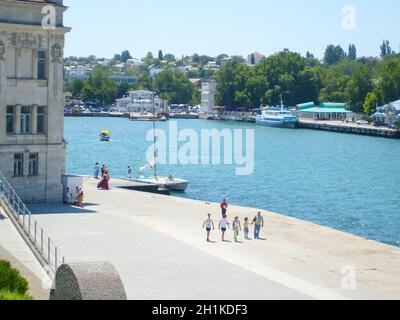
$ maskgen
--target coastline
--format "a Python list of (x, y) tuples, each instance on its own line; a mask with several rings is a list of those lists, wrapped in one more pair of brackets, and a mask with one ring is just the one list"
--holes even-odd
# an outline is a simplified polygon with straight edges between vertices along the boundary
[[(60, 206), (32, 206), (33, 213), (41, 213), (36, 217), (54, 237), (66, 255), (67, 262), (76, 262), (84, 260), (99, 261), (103, 260), (112, 262), (121, 273), (130, 299), (145, 299), (149, 297), (160, 299), (210, 299), (210, 291), (212, 299), (361, 299), (400, 299), (400, 271), (396, 266), (400, 265), (400, 249), (304, 221), (263, 210), (267, 228), (262, 232), (267, 241), (252, 241), (239, 244), (218, 242), (219, 232), (215, 231), (212, 236), (215, 243), (207, 244), (201, 226), (208, 212), (212, 213), (216, 224), (220, 214), (217, 204), (181, 198), (150, 194), (116, 188), (106, 192), (96, 190), (96, 181), (88, 178), (84, 184), (87, 206), (83, 209)], [(354, 266), (357, 278), (357, 288), (353, 290), (343, 290), (342, 285), (345, 267)], [(204, 283), (203, 279), (221, 279), (234, 277), (239, 280), (238, 288), (232, 289), (221, 287), (216, 288), (212, 283)], [(242, 219), (258, 212), (253, 208), (233, 206), (229, 210), (230, 218), (237, 215)], [(136, 290), (138, 282), (145, 287), (141, 293)], [(171, 287), (177, 288), (173, 292), (167, 289)], [(191, 270), (197, 270), (195, 278)], [(232, 236), (228, 231), (230, 241)], [(252, 290), (252, 284), (257, 288)]]
[[(339, 121), (320, 121), (305, 119), (301, 119), (297, 127), (297, 128), (302, 129), (336, 132), (337, 133), (350, 134), (379, 137), (393, 139), (400, 139), (400, 130), (383, 127), (377, 127), (370, 125), (360, 125), (352, 123), (342, 123)], [(247, 115), (241, 116), (234, 120), (231, 120), (232, 116), (227, 115), (225, 116), (221, 115), (216, 117), (202, 114), (198, 117), (188, 116), (171, 116), (170, 120), (179, 119), (187, 119), (191, 120), (196, 119), (212, 121), (218, 121), (250, 123), (255, 123), (255, 119)], [(100, 117), (123, 118), (129, 118), (129, 114), (125, 113), (111, 113), (108, 112), (104, 113), (68, 113), (64, 114), (64, 117)]]

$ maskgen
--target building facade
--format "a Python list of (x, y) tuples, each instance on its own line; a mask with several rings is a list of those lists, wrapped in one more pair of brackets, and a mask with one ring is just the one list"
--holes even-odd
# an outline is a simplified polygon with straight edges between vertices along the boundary
[(210, 113), (213, 112), (213, 108), (215, 105), (215, 97), (217, 93), (216, 87), (217, 87), (216, 81), (212, 80), (209, 80), (202, 83), (201, 94), (201, 104), (202, 112), (206, 113)]
[(128, 93), (130, 94), (127, 97), (116, 100), (116, 111), (124, 113), (137, 113), (141, 114), (152, 113), (154, 112), (154, 107), (157, 114), (164, 113), (168, 113), (168, 101), (162, 99), (157, 96), (154, 96), (154, 106), (153, 105), (153, 95), (156, 94), (151, 91), (141, 90), (133, 91)]
[(320, 120), (335, 121), (339, 121), (344, 119), (348, 119), (355, 116), (354, 113), (347, 109), (345, 103), (322, 103), (318, 106), (315, 105), (313, 101), (308, 103), (300, 104), (296, 106), (299, 118), (304, 119)]
[(66, 143), (64, 139), (64, 125), (63, 110), (64, 106), (63, 83), (63, 51), (65, 34), (71, 30), (63, 26), (63, 14), (67, 8), (63, 4), (63, 0), (0, 0), (0, 170), (9, 181), (23, 200), (27, 202), (55, 202), (62, 201), (63, 195), (62, 177), (65, 172), (65, 159)]

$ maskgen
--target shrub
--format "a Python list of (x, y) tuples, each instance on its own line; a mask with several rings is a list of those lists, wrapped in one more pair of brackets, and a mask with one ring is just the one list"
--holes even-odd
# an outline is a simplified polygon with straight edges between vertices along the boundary
[(32, 300), (32, 297), (31, 297), (27, 295), (22, 295), (18, 293), (15, 293), (7, 291), (0, 291), (0, 301), (25, 301)]
[(28, 290), (28, 284), (27, 280), (20, 275), (19, 271), (11, 267), (10, 263), (6, 261), (0, 261), (0, 292), (8, 292), (17, 294), (21, 295), (25, 295)]

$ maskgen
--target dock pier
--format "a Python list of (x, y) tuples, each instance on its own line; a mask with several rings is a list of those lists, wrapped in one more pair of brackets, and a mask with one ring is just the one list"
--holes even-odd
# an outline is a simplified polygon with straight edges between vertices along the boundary
[(343, 123), (339, 121), (333, 121), (325, 122), (327, 121), (306, 120), (302, 119), (298, 124), (298, 128), (317, 130), (336, 132), (342, 133), (353, 134), (382, 137), (388, 138), (399, 139), (400, 137), (400, 130), (393, 129), (384, 127), (377, 127), (370, 125), (360, 125), (353, 123)]

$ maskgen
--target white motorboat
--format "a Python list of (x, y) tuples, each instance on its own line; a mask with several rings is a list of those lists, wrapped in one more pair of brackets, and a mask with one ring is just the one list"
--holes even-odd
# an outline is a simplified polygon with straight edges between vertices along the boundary
[(185, 192), (185, 191), (189, 185), (189, 181), (188, 181), (181, 179), (176, 179), (171, 176), (170, 177), (144, 178), (141, 177), (137, 178), (130, 179), (131, 181), (148, 184), (157, 185), (162, 188), (165, 188), (171, 191), (180, 192)]

